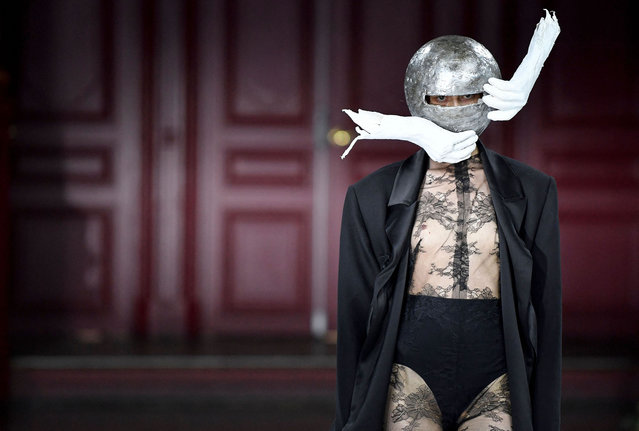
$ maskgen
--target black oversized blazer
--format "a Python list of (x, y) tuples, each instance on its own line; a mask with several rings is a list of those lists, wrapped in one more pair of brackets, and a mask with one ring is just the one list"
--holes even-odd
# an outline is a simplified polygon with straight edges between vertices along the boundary
[[(410, 240), (421, 182), (428, 167), (428, 156), (421, 150), (407, 159), (384, 167), (349, 187), (344, 204), (341, 235), (338, 292), (337, 391), (337, 407), (333, 430), (381, 431), (406, 283)], [(553, 178), (524, 164), (487, 149), (479, 142), (479, 152), (490, 188), (498, 225), (500, 249), (500, 287), (507, 368), (511, 393), (513, 431), (559, 431), (560, 418), (561, 336), (561, 287), (556, 183)]]

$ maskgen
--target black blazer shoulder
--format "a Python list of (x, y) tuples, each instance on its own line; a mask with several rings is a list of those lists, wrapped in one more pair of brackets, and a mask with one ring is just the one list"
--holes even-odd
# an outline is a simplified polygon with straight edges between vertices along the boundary
[(354, 190), (357, 195), (358, 199), (362, 205), (374, 205), (385, 197), (387, 202), (390, 196), (397, 173), (404, 161), (397, 161), (376, 170), (350, 186)]
[[(427, 169), (428, 159), (423, 150), (421, 149), (405, 160), (397, 161), (382, 167), (366, 176), (350, 186), (357, 196), (359, 202), (362, 207), (374, 206), (383, 203), (385, 206), (388, 202), (394, 187), (398, 172), (405, 165), (419, 162), (418, 160), (423, 159)], [(518, 160), (500, 154), (492, 150), (485, 148), (480, 143), (481, 149), (491, 160), (493, 165), (498, 165), (502, 169), (507, 169), (511, 175), (506, 176), (502, 175), (501, 178), (517, 178), (523, 189), (524, 195), (543, 198), (548, 190), (555, 182), (551, 176)], [(505, 199), (511, 198), (510, 193), (506, 193)]]
[(490, 150), (485, 150), (504, 160), (511, 168), (514, 174), (519, 177), (525, 187), (527, 186), (532, 187), (543, 185), (548, 185), (549, 183), (554, 181), (554, 178), (548, 174), (522, 162), (500, 154)]

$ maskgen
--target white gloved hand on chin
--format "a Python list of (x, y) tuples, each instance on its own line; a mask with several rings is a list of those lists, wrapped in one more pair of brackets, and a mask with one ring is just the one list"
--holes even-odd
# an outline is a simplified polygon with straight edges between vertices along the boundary
[(476, 147), (477, 134), (472, 130), (455, 133), (447, 130), (424, 118), (414, 116), (404, 117), (406, 116), (389, 115), (359, 109), (357, 113), (348, 109), (343, 110), (357, 125), (356, 130), (359, 134), (351, 143), (341, 157), (343, 159), (350, 151), (358, 139), (390, 139), (405, 140), (413, 143), (424, 149), (430, 158), (438, 162), (455, 163), (469, 158)]
[(527, 102), (529, 95), (552, 48), (560, 32), (558, 21), (554, 11), (551, 15), (546, 9), (546, 14), (537, 25), (529, 46), (527, 54), (511, 79), (507, 81), (496, 78), (490, 78), (483, 88), (488, 95), (483, 97), (483, 103), (497, 110), (489, 112), (487, 116), (490, 120), (505, 121), (514, 117), (523, 107)]

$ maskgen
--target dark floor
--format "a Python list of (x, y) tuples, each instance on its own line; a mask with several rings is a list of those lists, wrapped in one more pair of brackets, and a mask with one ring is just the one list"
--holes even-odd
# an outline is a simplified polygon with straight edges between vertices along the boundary
[(249, 397), (197, 398), (180, 397), (176, 398), (167, 397), (154, 399), (88, 399), (36, 400), (16, 403), (10, 414), (8, 430), (12, 431), (33, 430), (79, 430), (84, 431), (121, 430), (152, 431), (186, 430), (190, 431), (209, 430), (231, 431), (256, 430), (321, 430), (325, 431), (329, 429), (333, 407), (330, 397), (303, 397), (285, 398), (262, 396)]
[[(325, 431), (329, 429), (333, 413), (333, 401), (331, 396), (314, 396), (276, 397), (251, 395), (238, 397), (169, 397), (147, 398), (81, 398), (35, 399), (14, 401), (5, 429), (9, 431), (82, 430), (98, 431), (107, 430), (139, 431), (148, 430), (158, 431), (171, 430), (197, 431), (204, 430), (265, 430), (286, 430)], [(562, 423), (562, 431), (639, 430), (639, 419), (632, 405), (602, 400), (573, 400), (564, 403)]]
[[(159, 431), (178, 430), (198, 431), (203, 430), (237, 431), (250, 430), (286, 430), (325, 431), (329, 429), (333, 408), (331, 397), (306, 397), (280, 398), (252, 396), (248, 398), (169, 398), (147, 399), (69, 399), (24, 401), (16, 403), (9, 415), (8, 431), (27, 430), (88, 430), (92, 431), (113, 430)], [(629, 406), (621, 406), (610, 402), (594, 401), (573, 402), (565, 403), (562, 430), (567, 431), (638, 430), (639, 425)]]
[[(334, 345), (308, 340), (278, 340), (220, 339), (194, 343), (182, 343), (169, 340), (156, 340), (152, 342), (95, 340), (82, 343), (71, 340), (50, 340), (16, 342), (12, 362), (12, 379), (13, 397), (0, 428), (8, 431), (39, 430), (124, 430), (182, 430), (186, 431), (207, 430), (329, 430), (334, 410)], [(592, 343), (567, 345), (564, 367), (562, 431), (608, 430), (639, 431), (639, 364), (635, 351), (626, 344), (599, 346)]]

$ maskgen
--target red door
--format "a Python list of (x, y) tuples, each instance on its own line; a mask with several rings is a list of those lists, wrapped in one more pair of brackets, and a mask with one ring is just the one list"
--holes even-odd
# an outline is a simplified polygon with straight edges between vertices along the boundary
[(196, 1), (196, 26), (193, 79), (197, 107), (193, 121), (197, 154), (195, 188), (195, 250), (196, 282), (201, 312), (201, 331), (205, 333), (284, 334), (308, 334), (310, 330), (311, 295), (311, 273), (313, 269), (312, 214), (314, 189), (313, 174), (313, 92), (314, 12), (312, 2), (292, 0), (273, 2), (244, 0), (240, 1)]
[(15, 333), (31, 335), (60, 333), (98, 342), (103, 335), (152, 334), (309, 334), (311, 323), (313, 168), (313, 66), (315, 10), (311, 1), (208, 1), (33, 1), (25, 9), (18, 131), (12, 150), (12, 320)]
[[(362, 108), (407, 115), (403, 97), (403, 72), (414, 50), (434, 36), (454, 33), (472, 36), (490, 48), (508, 78), (524, 54), (535, 24), (541, 15), (541, 5), (498, 2), (491, 8), (471, 2), (359, 1), (355, 0), (262, 2), (257, 0), (163, 1), (139, 0), (33, 0), (25, 7), (16, 139), (11, 147), (11, 318), (15, 334), (64, 333), (92, 341), (106, 334), (322, 334), (335, 327), (338, 235), (345, 187), (386, 163), (404, 158), (417, 149), (410, 143), (361, 141), (344, 161), (339, 158), (343, 148), (328, 143), (329, 129), (353, 130), (341, 108)], [(639, 331), (639, 297), (634, 286), (639, 266), (637, 146), (637, 62), (633, 53), (633, 2), (575, 9), (568, 2), (554, 1), (563, 30), (526, 108), (510, 123), (491, 125), (481, 138), (488, 147), (523, 160), (558, 178), (564, 271), (565, 328), (567, 336), (628, 336)], [(604, 15), (607, 22), (594, 28), (583, 23), (595, 22)]]
[[(24, 13), (13, 17), (21, 31), (13, 40), (20, 43), (20, 75), (17, 79), (17, 122), (11, 148), (11, 232), (10, 259), (11, 281), (10, 304), (12, 333), (20, 336), (58, 333), (95, 341), (105, 333), (127, 333), (130, 326), (130, 309), (137, 284), (138, 232), (140, 120), (139, 72), (140, 34), (136, 27), (140, 12), (135, 2), (89, 1), (32, 1), (17, 9)], [(129, 41), (125, 49), (120, 42), (123, 38)]]

